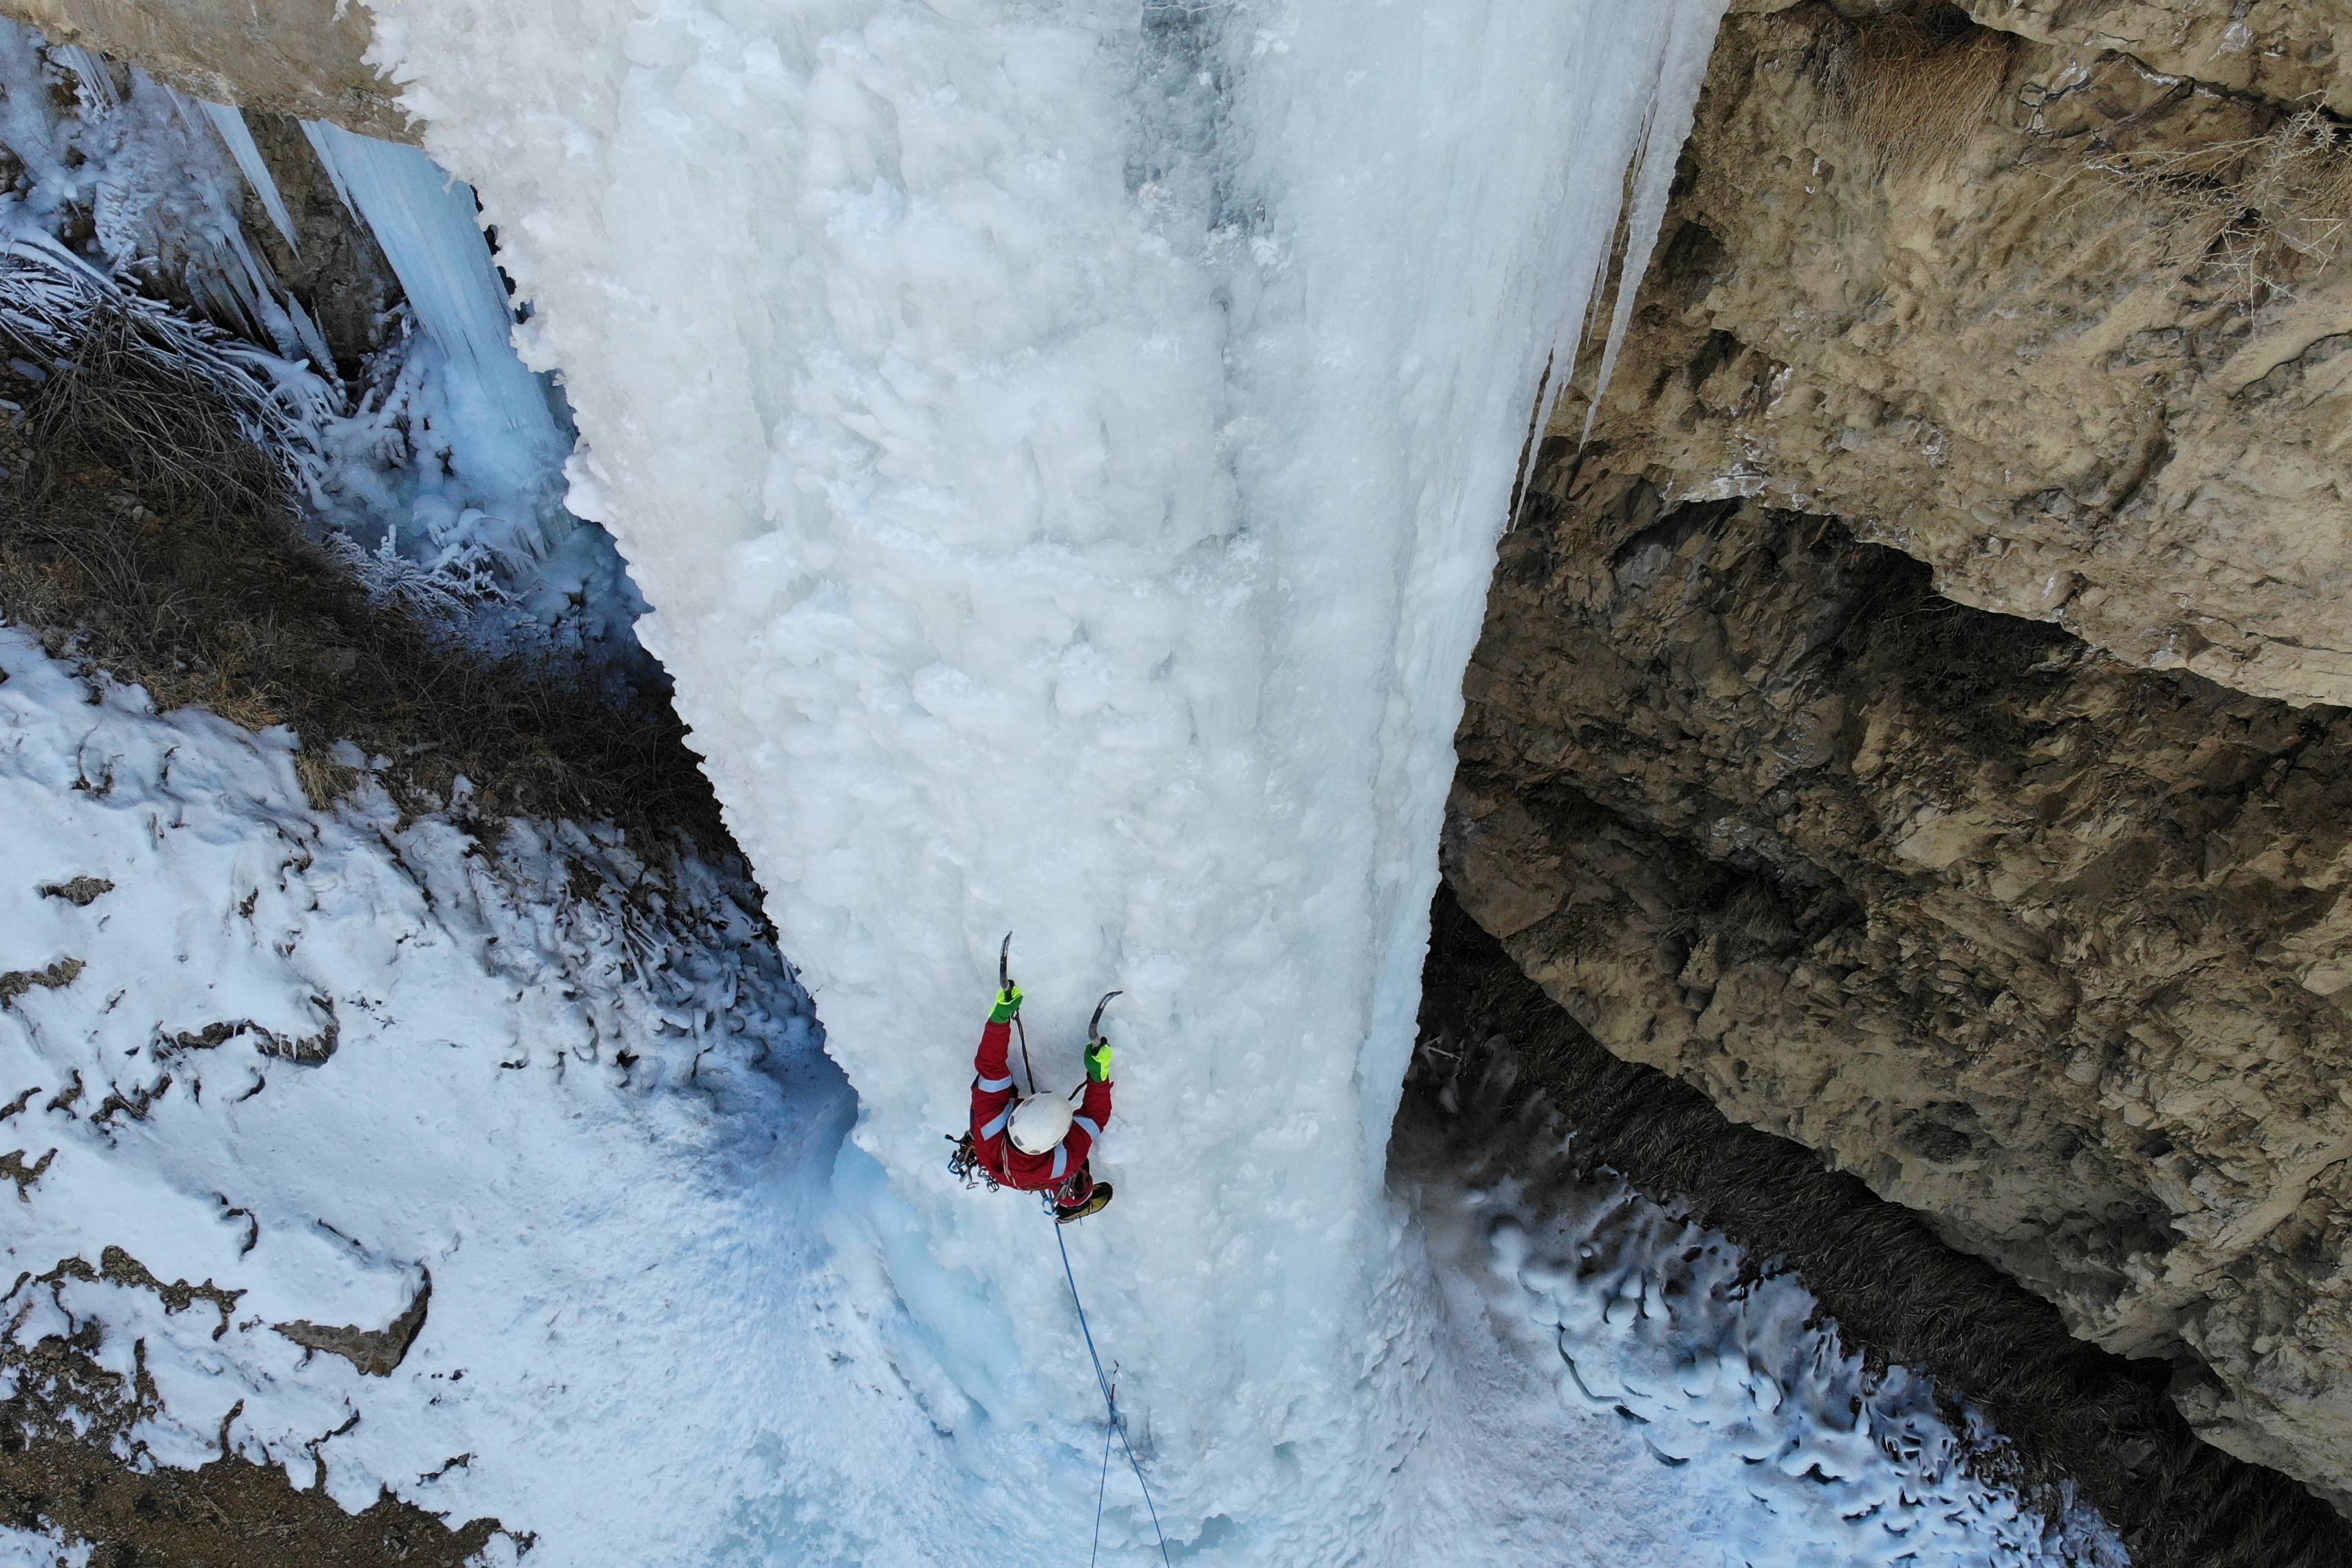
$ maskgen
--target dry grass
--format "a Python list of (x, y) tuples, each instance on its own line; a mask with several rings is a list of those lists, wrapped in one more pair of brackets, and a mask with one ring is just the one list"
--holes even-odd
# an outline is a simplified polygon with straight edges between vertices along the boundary
[(2335, 263), (2352, 232), (2352, 132), (2315, 108), (2285, 117), (2265, 134), (2182, 150), (2106, 151), (2085, 162), (2085, 171), (2104, 177), (2098, 197), (2120, 217), (2151, 226), (2170, 261), (2226, 302), (2254, 302), (2292, 292), (2296, 282)]
[(383, 762), (376, 774), (406, 810), (439, 809), (467, 782), (474, 813), (613, 820), (652, 847), (681, 830), (714, 848), (726, 843), (715, 802), (667, 701), (657, 693), (605, 694), (582, 671), (553, 658), (484, 658), (400, 606), (373, 602), (345, 571), (301, 533), (291, 500), (299, 472), (262, 447), (220, 384), (147, 331), (144, 317), (125, 311), (91, 320), (43, 381), (0, 373), (0, 392), (22, 409), (0, 445), (0, 614), (41, 634), (51, 648), (146, 689), (161, 710), (199, 705), (253, 729), (284, 723), (304, 739), (297, 767), (315, 803), (325, 805), (361, 776), (331, 756), (340, 740)]
[(29, 449), (43, 456), (41, 478), (52, 483), (69, 471), (95, 467), (118, 468), (128, 488), (168, 510), (280, 518), (291, 526), (292, 502), (284, 473), (223, 410), (217, 384), (142, 331), (142, 319), (125, 310), (97, 315), (59, 374), (29, 396), (22, 438)]
[(1881, 17), (1858, 30), (1852, 54), (1844, 59), (1840, 94), (1864, 145), (1876, 148), (1881, 172), (1920, 173), (1941, 165), (1989, 119), (2000, 97), (2009, 67), (2011, 41), (2007, 35), (1974, 25), (1963, 12), (1939, 6)]

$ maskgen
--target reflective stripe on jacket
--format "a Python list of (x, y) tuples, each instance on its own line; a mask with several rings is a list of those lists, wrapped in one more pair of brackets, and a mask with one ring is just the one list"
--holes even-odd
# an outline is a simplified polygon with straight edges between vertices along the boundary
[(1111, 1083), (1088, 1080), (1070, 1130), (1058, 1146), (1044, 1154), (1027, 1154), (1012, 1146), (1008, 1131), (1016, 1094), (1009, 1062), (1012, 1025), (992, 1021), (985, 1026), (977, 1052), (971, 1128), (979, 1162), (1002, 1184), (1022, 1190), (1044, 1190), (1058, 1186), (1085, 1165), (1094, 1143), (1111, 1118), (1112, 1096)]

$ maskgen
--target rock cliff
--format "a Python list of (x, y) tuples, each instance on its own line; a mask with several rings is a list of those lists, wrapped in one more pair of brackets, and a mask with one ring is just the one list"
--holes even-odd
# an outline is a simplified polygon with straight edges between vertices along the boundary
[(1698, 1086), (1736, 1119), (1804, 1142), (2052, 1300), (2075, 1332), (2124, 1353), (2174, 1360), (2174, 1400), (2207, 1438), (2352, 1504), (2352, 1109), (2342, 1085), (2352, 1046), (2352, 903), (2340, 913), (2351, 788), (2352, 605), (2352, 514), (2341, 489), (2352, 293), (2339, 246), (2352, 222), (2352, 158), (2330, 112), (2344, 6), (1987, 5), (1894, 10), (1813, 4), (1729, 16), (1624, 355), (1596, 412), (1590, 367), (1561, 404), (1500, 567), (1472, 673), (1444, 864), (1465, 910), (1609, 1049)]
[[(2329, 116), (2178, 72), (2210, 63), (2264, 84), (2263, 54), (2165, 47), (2152, 57), (1992, 31), (1946, 7), (1851, 22), (1819, 3), (1726, 21), (1660, 258), (1594, 431), (1614, 461), (1678, 496), (1750, 495), (1848, 519), (1858, 532), (1929, 562), (1940, 591), (1962, 604), (2059, 623), (2131, 664), (2189, 669), (2249, 691), (2300, 701), (2352, 700), (2352, 515), (2340, 465), (2352, 339), (2352, 163)], [(2303, 68), (2274, 72), (2282, 90), (2313, 91), (2335, 80), (2307, 56), (2334, 57), (2308, 5), (2310, 36), (2273, 41)], [(2115, 6), (2147, 25), (2156, 6)]]
[(141, 66), (165, 81), (205, 99), (261, 111), (336, 122), (369, 135), (413, 141), (411, 119), (393, 100), (397, 89), (363, 59), (374, 34), (369, 11), (350, 0), (0, 0), (0, 14), (26, 23), (59, 44), (78, 44)]

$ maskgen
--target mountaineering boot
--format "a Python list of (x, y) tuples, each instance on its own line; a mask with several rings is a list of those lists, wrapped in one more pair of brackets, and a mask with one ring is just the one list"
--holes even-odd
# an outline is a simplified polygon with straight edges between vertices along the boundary
[(1112, 1184), (1106, 1182), (1097, 1182), (1087, 1198), (1076, 1205), (1066, 1208), (1056, 1205), (1055, 1215), (1057, 1224), (1067, 1224), (1097, 1214), (1108, 1205), (1113, 1195)]

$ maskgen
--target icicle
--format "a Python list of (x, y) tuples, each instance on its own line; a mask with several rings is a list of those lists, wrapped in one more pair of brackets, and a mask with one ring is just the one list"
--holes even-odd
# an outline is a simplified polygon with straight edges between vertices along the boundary
[(1680, 152), (1693, 125), (1698, 94), (1724, 8), (1724, 2), (1676, 8), (1663, 69), (1647, 114), (1626, 224), (1627, 242), (1605, 347), (1580, 441), (1588, 441), (1629, 328), (1639, 288), (1661, 229)]
[(314, 365), (331, 371), (334, 360), (320, 330), (306, 310), (281, 287), (265, 259), (256, 254), (240, 225), (225, 236), (224, 247), (239, 264), (236, 273), (223, 268), (224, 279), (235, 289), (247, 314), (267, 332), (282, 354), (292, 360), (308, 357)]
[(289, 247), (299, 252), (296, 228), (280, 191), (239, 109), (202, 100), (188, 100), (214, 127)]
[(79, 79), (86, 100), (91, 107), (103, 113), (119, 108), (121, 100), (109, 68), (102, 57), (83, 45), (54, 45), (50, 50), (51, 58), (72, 70)]
[[(247, 336), (268, 335), (281, 354), (331, 370), (334, 361), (322, 332), (308, 312), (279, 282), (270, 266), (254, 252), (235, 207), (218, 203), (222, 230), (209, 237), (216, 248), (209, 268), (192, 263), (188, 272), (190, 286), (212, 313), (239, 321)], [(132, 68), (134, 94), (161, 93), (191, 136), (217, 135), (287, 240), (296, 249), (293, 225), (279, 191), (239, 110), (194, 98)]]
[(511, 316), (506, 295), (476, 221), (472, 188), (446, 174), (419, 149), (363, 137), (320, 121), (304, 126), (339, 192), (374, 233), (422, 325), (449, 351), (484, 372), (510, 358)]
[(346, 184), (327, 135), (329, 132), (339, 129), (325, 121), (301, 121), (302, 129), (338, 197), (354, 216), (359, 216), (361, 209), (352, 191)]
[(323, 121), (304, 121), (304, 129), (340, 195), (371, 229), (399, 279), (419, 324), (449, 362), (457, 395), (474, 394), (477, 414), (520, 437), (530, 451), (482, 455), (511, 468), (517, 481), (563, 447), (539, 379), (519, 360), (510, 342), (512, 319), (506, 292), (476, 219), (472, 188), (450, 176), (418, 148), (368, 138)]

